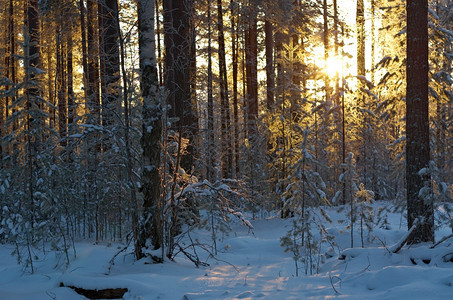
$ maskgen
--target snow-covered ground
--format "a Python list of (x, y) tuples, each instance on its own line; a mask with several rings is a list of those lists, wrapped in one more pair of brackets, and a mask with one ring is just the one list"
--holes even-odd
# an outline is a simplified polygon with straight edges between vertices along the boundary
[[(30, 274), (29, 270), (18, 264), (15, 257), (9, 254), (15, 249), (12, 245), (0, 245), (0, 300), (87, 299), (68, 288), (59, 285), (83, 287), (89, 289), (128, 288), (123, 299), (324, 299), (328, 298), (355, 299), (453, 299), (453, 262), (446, 262), (453, 254), (452, 238), (431, 249), (427, 246), (405, 247), (397, 253), (391, 253), (390, 248), (406, 233), (406, 225), (400, 214), (389, 214), (390, 227), (386, 229), (375, 227), (370, 235), (371, 242), (364, 248), (348, 249), (350, 234), (345, 228), (345, 222), (338, 222), (345, 216), (329, 208), (333, 223), (325, 225), (330, 233), (335, 234), (337, 246), (332, 256), (320, 264), (319, 273), (311, 276), (305, 276), (303, 263), (299, 263), (299, 276), (295, 277), (295, 265), (292, 254), (280, 246), (280, 239), (292, 226), (292, 219), (283, 220), (276, 217), (251, 221), (254, 231), (235, 223), (229, 236), (223, 236), (217, 241), (218, 255), (214, 259), (198, 248), (198, 253), (210, 266), (197, 268), (183, 256), (178, 256), (175, 262), (166, 261), (162, 264), (149, 264), (147, 260), (135, 261), (131, 251), (119, 254), (109, 272), (109, 262), (122, 246), (117, 244), (95, 244), (82, 242), (76, 244), (77, 257), (64, 269), (64, 256), (51, 251), (45, 256), (38, 252), (35, 264), (35, 274)], [(437, 239), (450, 234), (452, 230), (442, 227), (436, 233)], [(209, 233), (193, 233), (192, 237), (208, 241)], [(355, 234), (356, 244), (360, 246), (360, 234)], [(322, 251), (327, 251), (329, 247), (324, 245)]]

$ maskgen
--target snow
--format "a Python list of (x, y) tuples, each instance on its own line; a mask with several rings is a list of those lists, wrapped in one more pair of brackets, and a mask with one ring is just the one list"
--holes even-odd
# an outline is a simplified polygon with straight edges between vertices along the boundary
[[(197, 268), (183, 256), (177, 256), (174, 262), (168, 260), (161, 264), (152, 264), (146, 258), (136, 262), (131, 248), (117, 255), (113, 266), (108, 263), (124, 246), (116, 243), (100, 243), (76, 242), (77, 258), (73, 257), (69, 266), (65, 265), (66, 259), (63, 252), (35, 252), (38, 257), (34, 263), (35, 273), (31, 275), (29, 269), (17, 263), (17, 258), (9, 254), (15, 250), (15, 245), (0, 245), (0, 299), (16, 300), (87, 299), (68, 288), (59, 285), (83, 287), (90, 289), (127, 288), (124, 299), (324, 299), (328, 298), (349, 299), (451, 299), (453, 291), (453, 245), (453, 237), (448, 238), (431, 250), (428, 244), (405, 246), (397, 253), (392, 253), (392, 245), (403, 239), (408, 229), (400, 213), (388, 213), (389, 230), (376, 226), (371, 233), (365, 232), (365, 248), (361, 248), (358, 226), (354, 236), (355, 248), (350, 249), (350, 233), (347, 227), (345, 212), (337, 212), (335, 208), (323, 208), (334, 222), (326, 225), (328, 233), (335, 236), (336, 245), (333, 249), (325, 243), (320, 252), (325, 255), (319, 266), (319, 272), (311, 276), (305, 276), (303, 263), (299, 262), (299, 277), (295, 277), (295, 264), (291, 252), (284, 252), (280, 239), (292, 226), (294, 219), (281, 219), (276, 216), (260, 219), (250, 220), (251, 227), (242, 226), (240, 220), (232, 226), (233, 230), (228, 235), (219, 233), (217, 243), (218, 255), (214, 258), (206, 252), (198, 250), (201, 259), (211, 266)], [(210, 244), (211, 233), (204, 231), (197, 231), (191, 237)], [(436, 233), (436, 241), (452, 233), (451, 229), (442, 227)], [(379, 202), (373, 205), (375, 212), (385, 203)]]

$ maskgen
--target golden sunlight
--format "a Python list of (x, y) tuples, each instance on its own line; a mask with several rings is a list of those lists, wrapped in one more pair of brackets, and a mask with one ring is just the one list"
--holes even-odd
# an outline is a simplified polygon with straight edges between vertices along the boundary
[(330, 77), (328, 78), (336, 78), (334, 77), (339, 76), (341, 77), (343, 73), (343, 68), (344, 68), (342, 59), (338, 57), (334, 56), (328, 57), (323, 68), (325, 73)]

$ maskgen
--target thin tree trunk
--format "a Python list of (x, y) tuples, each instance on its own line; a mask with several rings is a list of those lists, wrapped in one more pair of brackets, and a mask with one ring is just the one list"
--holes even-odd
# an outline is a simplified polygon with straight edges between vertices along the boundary
[(230, 129), (230, 116), (228, 92), (228, 86), (226, 65), (224, 33), (222, 0), (217, 0), (217, 16), (218, 40), (219, 46), (218, 50), (219, 62), (220, 91), (221, 113), (221, 126), (222, 148), (222, 154), (226, 156), (226, 159), (223, 159), (222, 169), (222, 173), (223, 178), (230, 178), (232, 175), (232, 151)]
[[(358, 0), (357, 3), (356, 17), (357, 37), (357, 76), (366, 76), (365, 69), (365, 28), (364, 5), (364, 0)], [(359, 82), (359, 88), (361, 85), (361, 81), (357, 81)]]
[(187, 4), (188, 5), (189, 31), (189, 78), (190, 99), (191, 113), (188, 117), (188, 123), (189, 129), (191, 133), (192, 139), (192, 147), (193, 149), (192, 160), (195, 161), (196, 151), (200, 149), (199, 126), (198, 118), (197, 101), (197, 42), (196, 44), (197, 36), (197, 30), (196, 28), (197, 24), (195, 4), (195, 0), (189, 0)]
[[(356, 15), (357, 39), (357, 73), (358, 79), (357, 79), (358, 105), (361, 109), (366, 109), (366, 98), (362, 90), (365, 86), (363, 81), (360, 77), (366, 77), (365, 60), (365, 28), (364, 5), (364, 0), (358, 0), (357, 3)], [(361, 121), (362, 137), (361, 153), (360, 162), (364, 184), (367, 186), (368, 182), (368, 173), (367, 169), (368, 165), (367, 149), (368, 135), (368, 122), (366, 112), (363, 116)]]
[[(14, 7), (13, 0), (10, 0), (8, 10), (8, 30), (7, 28), (8, 36), (7, 42), (8, 50), (5, 56), (6, 64), (6, 77), (9, 79), (10, 83), (7, 88), (12, 88), (16, 82), (16, 65), (14, 57), (15, 53), (15, 42), (16, 44), (15, 36), (15, 32)], [(4, 111), (4, 120), (6, 121), (9, 116), (9, 105), (15, 102), (15, 95), (10, 96), (5, 98)], [(3, 128), (2, 136), (6, 135), (6, 125)], [(16, 129), (16, 122), (13, 122), (13, 126), (12, 131), (14, 132)], [(9, 153), (10, 148), (5, 150)]]
[(59, 1), (58, 9), (57, 14), (58, 12), (59, 16), (57, 16), (56, 41), (56, 86), (58, 102), (58, 127), (60, 138), (60, 145), (65, 148), (66, 144), (66, 137), (67, 129), (66, 125), (67, 119), (67, 105), (65, 95), (66, 86), (65, 85), (64, 54), (64, 48), (63, 25), (63, 18), (61, 15), (63, 11), (61, 4)]
[(24, 29), (24, 60), (25, 76), (24, 80), (25, 92), (25, 108), (28, 112), (26, 119), (26, 128), (28, 132), (27, 137), (27, 148), (29, 179), (28, 185), (29, 201), (29, 221), (33, 229), (35, 209), (34, 192), (35, 179), (34, 172), (34, 164), (36, 157), (36, 153), (41, 150), (41, 134), (38, 128), (43, 125), (40, 118), (34, 111), (41, 108), (40, 104), (37, 100), (40, 95), (38, 80), (39, 80), (36, 70), (40, 68), (39, 33), (39, 4), (38, 0), (30, 0), (27, 5), (25, 18), (26, 26)]
[(208, 119), (207, 123), (208, 133), (208, 158), (207, 173), (207, 177), (209, 181), (213, 182), (217, 179), (215, 172), (215, 143), (214, 141), (215, 137), (214, 126), (213, 93), (212, 54), (212, 41), (211, 34), (212, 36), (211, 23), (211, 0), (208, 0), (207, 12), (208, 20), (208, 72), (207, 101)]
[(235, 174), (236, 178), (240, 173), (239, 162), (239, 127), (238, 88), (238, 37), (235, 14), (236, 16), (236, 8), (234, 0), (230, 1), (231, 12), (230, 16), (231, 20), (232, 51), (232, 57), (233, 95), (233, 133), (234, 131), (233, 139), (234, 145)]
[[(105, 125), (106, 116), (104, 116), (104, 106), (108, 92), (107, 85), (107, 78), (106, 69), (107, 53), (105, 52), (105, 48), (106, 28), (104, 22), (106, 6), (106, 0), (96, 0), (97, 4), (97, 25), (96, 30), (98, 41), (98, 67), (99, 65), (98, 74), (99, 86), (100, 90), (99, 99), (99, 124)], [(104, 142), (102, 146), (104, 148)]]
[[(327, 0), (323, 0), (323, 34), (324, 56), (324, 61), (326, 65), (328, 60), (329, 54), (328, 55), (329, 47), (329, 42), (328, 21), (328, 13)], [(327, 74), (324, 76), (325, 92), (325, 100), (326, 102), (330, 100), (330, 88), (329, 84), (330, 84), (329, 76)]]
[[(252, 9), (248, 18), (248, 25), (246, 31), (246, 42), (245, 49), (247, 88), (247, 98), (248, 104), (247, 108), (248, 132), (248, 138), (252, 141), (256, 138), (255, 136), (257, 132), (256, 124), (258, 115), (258, 90), (257, 67), (257, 23), (256, 14)], [(254, 146), (253, 142), (250, 145)]]
[(89, 104), (88, 106), (91, 117), (91, 123), (95, 124), (99, 124), (100, 118), (99, 86), (99, 63), (98, 44), (96, 34), (96, 5), (95, 0), (87, 0), (87, 41), (88, 45), (87, 49), (88, 53), (88, 76), (87, 80)]
[[(334, 10), (334, 26), (333, 30), (334, 36), (334, 51), (335, 59), (339, 60), (339, 41), (338, 37), (339, 33), (338, 14), (338, 9), (337, 0), (333, 0)], [(335, 98), (335, 105), (339, 106), (340, 102), (339, 95), (340, 91), (339, 86), (339, 79), (340, 81), (338, 69), (335, 78), (334, 77), (335, 83), (335, 92), (334, 90)]]
[[(344, 86), (343, 80), (342, 78), (341, 99), (341, 106), (342, 114), (341, 112), (342, 120), (342, 126), (341, 124), (342, 132), (342, 136), (341, 134), (342, 140), (342, 153), (343, 175), (347, 169), (343, 166), (345, 166), (346, 158), (346, 122), (345, 107)], [(346, 206), (346, 185), (345, 181), (343, 181), (342, 192), (342, 204)], [(342, 44), (344, 44), (344, 27), (342, 24), (341, 29)], [(343, 56), (342, 58), (342, 65), (343, 63)]]
[(86, 28), (85, 11), (84, 0), (79, 0), (80, 18), (81, 37), (82, 51), (82, 59), (83, 77), (84, 91), (85, 107), (89, 108), (88, 95), (88, 60), (87, 45)]
[(371, 0), (371, 71), (370, 69), (371, 75), (371, 81), (374, 85), (375, 77), (375, 48), (376, 40), (375, 42), (376, 36), (375, 32), (376, 30), (375, 25), (376, 21), (375, 18), (375, 9), (376, 7), (375, 0)]
[(163, 87), (163, 79), (164, 81), (163, 75), (164, 73), (162, 61), (162, 57), (161, 52), (162, 54), (161, 42), (161, 38), (162, 34), (161, 29), (161, 24), (159, 16), (159, 8), (161, 1), (157, 0), (155, 0), (155, 7), (156, 23), (156, 27), (157, 47), (157, 63), (158, 67), (159, 85)]
[(66, 55), (67, 59), (67, 69), (66, 73), (67, 77), (67, 98), (68, 104), (67, 102), (68, 108), (68, 126), (73, 127), (76, 114), (76, 111), (74, 95), (73, 71), (73, 24), (71, 19), (69, 26), (67, 34), (67, 46), (66, 51), (67, 51)]
[[(267, 108), (269, 112), (271, 112), (274, 104), (274, 90), (275, 86), (274, 80), (275, 82), (274, 75), (274, 66), (273, 53), (274, 49), (273, 28), (272, 21), (267, 18), (265, 20), (265, 45), (266, 67), (266, 77), (267, 99)], [(266, 13), (269, 14), (269, 12)]]

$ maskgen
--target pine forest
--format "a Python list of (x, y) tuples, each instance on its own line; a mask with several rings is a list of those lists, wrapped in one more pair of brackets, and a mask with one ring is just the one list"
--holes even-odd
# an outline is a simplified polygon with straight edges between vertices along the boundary
[[(397, 255), (405, 244), (437, 246), (439, 229), (453, 230), (453, 70), (453, 3), (447, 0), (42, 0), (0, 0), (0, 247), (9, 247), (17, 264), (32, 275), (45, 253), (60, 253), (66, 267), (77, 259), (78, 243), (116, 243), (136, 261), (147, 260), (151, 265), (184, 259), (197, 267), (208, 268), (204, 255), (217, 258), (221, 242), (238, 223), (253, 232), (256, 220), (277, 219), (288, 224), (277, 239), (278, 248), (292, 257), (293, 276), (317, 274), (327, 253), (337, 252), (339, 241), (328, 225), (341, 219), (347, 248), (355, 249), (370, 246), (373, 228), (384, 228), (389, 214), (400, 214), (403, 237), (395, 248), (386, 248), (384, 239), (374, 243)], [(351, 252), (339, 252), (337, 260), (355, 256)], [(340, 294), (331, 276), (329, 289)], [(198, 241), (204, 235), (208, 242)]]

